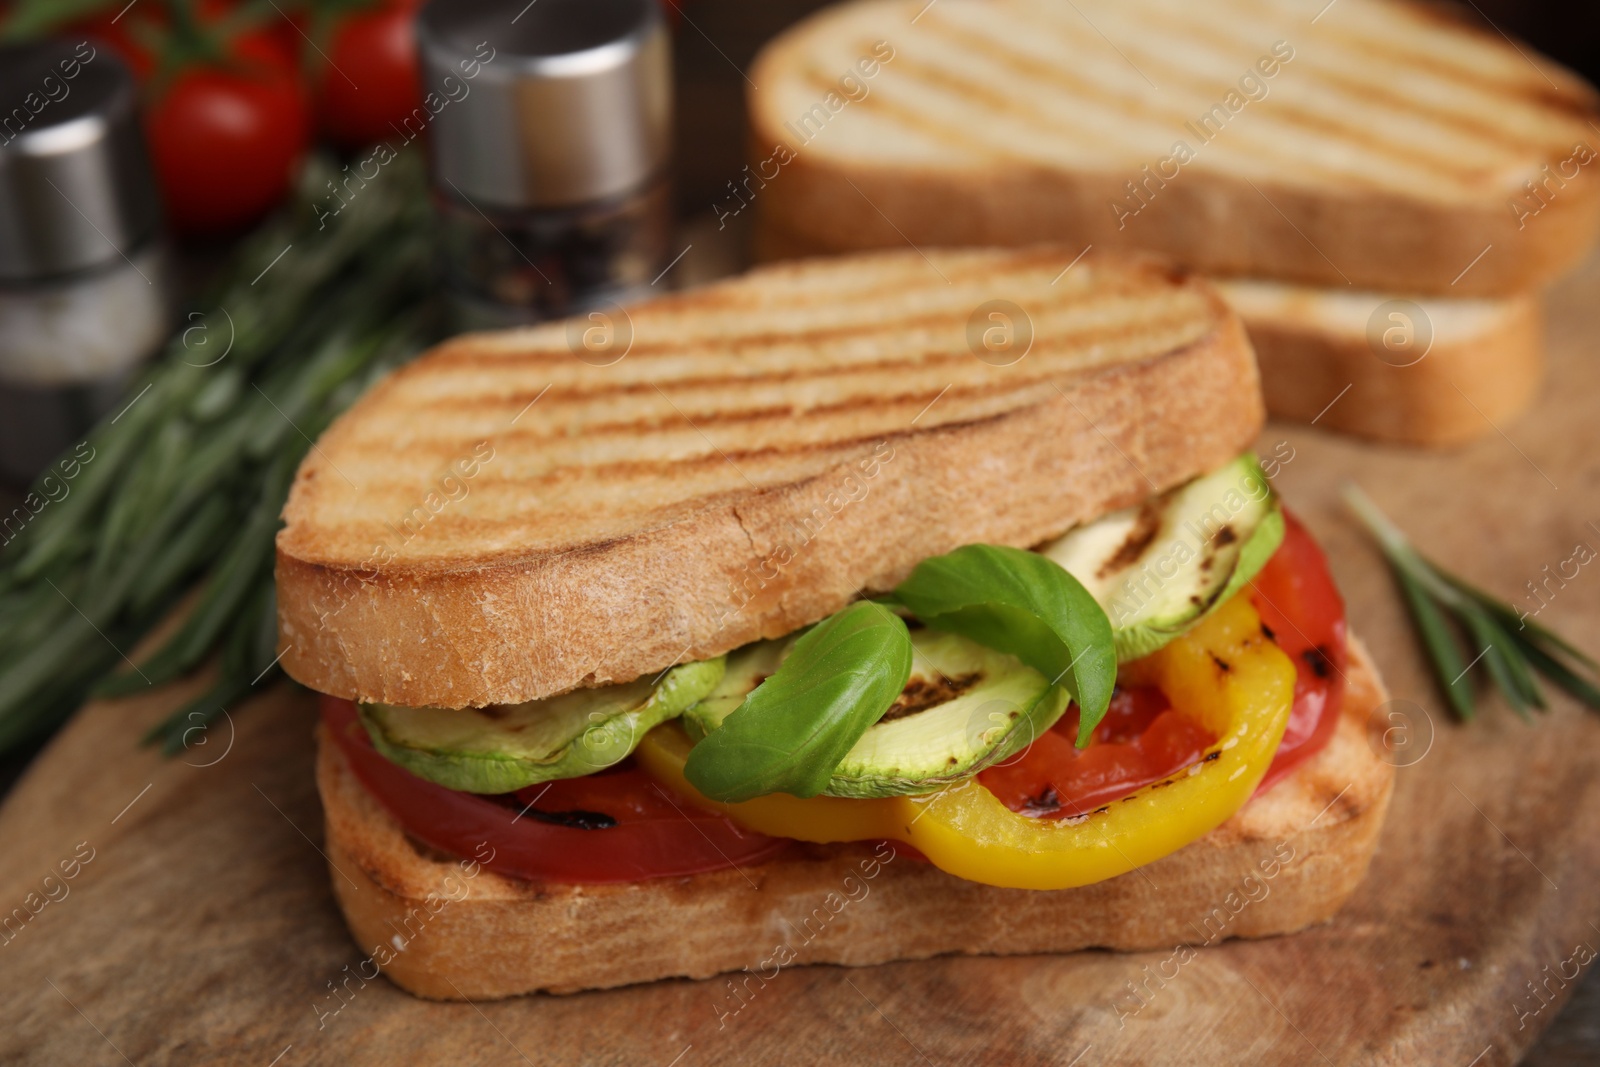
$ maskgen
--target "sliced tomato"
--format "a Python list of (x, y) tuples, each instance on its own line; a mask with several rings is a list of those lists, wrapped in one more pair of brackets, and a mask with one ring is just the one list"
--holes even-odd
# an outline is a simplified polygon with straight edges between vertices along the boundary
[(1087, 814), (1106, 802), (1128, 795), (1199, 760), (1216, 738), (1191, 717), (1172, 709), (1161, 690), (1148, 686), (1116, 690), (1106, 716), (1094, 731), (1092, 744), (1080, 751), (1074, 744), (1078, 728), (1078, 713), (1075, 705), (1018, 758), (980, 773), (978, 781), (1011, 810), (1044, 817), (1073, 817)]
[(1283, 543), (1249, 585), (1253, 603), (1280, 648), (1289, 655), (1297, 670), (1294, 709), (1274, 761), (1258, 789), (1258, 794), (1270, 788), (1327, 745), (1337, 727), (1345, 689), (1345, 674), (1348, 664), (1347, 631), (1344, 603), (1328, 568), (1325, 555), (1305, 526), (1285, 509), (1286, 531)]
[(629, 882), (693, 874), (761, 863), (788, 847), (788, 842), (739, 827), (728, 817), (685, 803), (628, 762), (599, 774), (532, 787), (512, 797), (492, 798), (451, 790), (415, 776), (387, 760), (373, 748), (351, 702), (324, 696), (321, 703), (322, 719), (359, 780), (412, 837), (443, 852), (460, 857), (477, 857), (489, 870), (532, 881), (591, 884)]

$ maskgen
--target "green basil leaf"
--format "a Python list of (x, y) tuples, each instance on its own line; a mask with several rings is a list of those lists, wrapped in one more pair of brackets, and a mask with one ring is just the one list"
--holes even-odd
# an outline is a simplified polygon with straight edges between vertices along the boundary
[(778, 791), (811, 798), (828, 786), (833, 770), (866, 731), (882, 717), (907, 684), (912, 666), (912, 646), (905, 622), (882, 606), (863, 600), (840, 611), (801, 636), (776, 673), (762, 682), (721, 724), (690, 751), (684, 775), (700, 792), (715, 800), (734, 803)]
[(1080, 708), (1079, 748), (1084, 746), (1107, 711), (1116, 681), (1116, 656), (1111, 625), (1106, 613), (1084, 587), (1061, 566), (1043, 555), (1006, 546), (970, 545), (920, 563), (894, 593), (926, 625), (959, 634), (991, 648), (1010, 654), (1066, 688)]

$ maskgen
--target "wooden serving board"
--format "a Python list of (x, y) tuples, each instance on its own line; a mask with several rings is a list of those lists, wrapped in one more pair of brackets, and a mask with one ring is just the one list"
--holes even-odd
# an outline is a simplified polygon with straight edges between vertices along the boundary
[[(1510, 599), (1583, 542), (1600, 549), (1600, 379), (1590, 340), (1600, 328), (1598, 262), (1553, 295), (1550, 381), (1533, 411), (1459, 453), (1428, 454), (1369, 447), (1296, 426), (1269, 426), (1261, 453), (1288, 455), (1277, 484), (1326, 545), (1358, 631), (1367, 639), (1396, 698), (1415, 701), (1390, 816), (1369, 879), (1336, 921), (1294, 937), (1206, 948), (1129, 1019), (1127, 987), (1171, 954), (945, 959), (860, 969), (789, 968), (719, 1026), (723, 982), (670, 981), (615, 991), (474, 1005), (420, 1002), (377, 979), (336, 1000), (329, 991), (362, 961), (331, 899), (312, 773), (313, 701), (283, 685), (236, 708), (184, 762), (136, 747), (138, 735), (186, 694), (175, 691), (83, 710), (40, 757), (0, 812), (0, 915), (25, 904), (64, 860), (77, 877), (49, 883), (55, 899), (0, 946), (0, 1062), (23, 1064), (542, 1064), (1054, 1064), (1428, 1064), (1487, 1067), (1515, 1062), (1571, 991), (1556, 979), (1600, 946), (1600, 718), (1562, 699), (1532, 727), (1491, 699), (1475, 725), (1453, 725), (1431, 686), (1382, 562), (1336, 501), (1337, 485), (1355, 479), (1440, 560)], [(1541, 615), (1590, 650), (1600, 650), (1600, 564), (1584, 567)], [(1550, 1004), (1531, 996), (1527, 983), (1549, 980)]]

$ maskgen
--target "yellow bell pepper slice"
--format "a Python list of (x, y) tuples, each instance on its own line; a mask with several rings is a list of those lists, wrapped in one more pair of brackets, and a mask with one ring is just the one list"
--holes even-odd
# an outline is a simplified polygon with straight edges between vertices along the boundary
[(691, 742), (678, 725), (667, 723), (648, 734), (634, 754), (647, 773), (697, 805), (724, 813), (744, 827), (766, 834), (813, 842), (889, 839), (909, 843), (941, 870), (972, 882), (1011, 888), (1060, 889), (1086, 885), (1120, 875), (1173, 852), (1214, 830), (1247, 802), (1276, 754), (1292, 707), (1296, 672), (1290, 660), (1265, 634), (1249, 599), (1234, 596), (1189, 632), (1152, 655), (1122, 667), (1122, 683), (1157, 685), (1175, 708), (1198, 719), (1217, 739), (1200, 762), (1078, 819), (1043, 819), (1012, 812), (974, 778), (930, 795), (871, 799), (769, 795), (738, 803), (717, 803), (698, 793), (682, 775)]

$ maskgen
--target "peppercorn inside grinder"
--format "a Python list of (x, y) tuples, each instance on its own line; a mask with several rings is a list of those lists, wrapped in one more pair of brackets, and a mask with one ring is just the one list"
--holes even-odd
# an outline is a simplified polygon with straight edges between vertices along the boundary
[(665, 263), (672, 216), (667, 180), (671, 123), (670, 40), (657, 0), (437, 0), (419, 13), (418, 38), (430, 127), (430, 164), (443, 276), (462, 328), (489, 328), (560, 317), (644, 298)]

